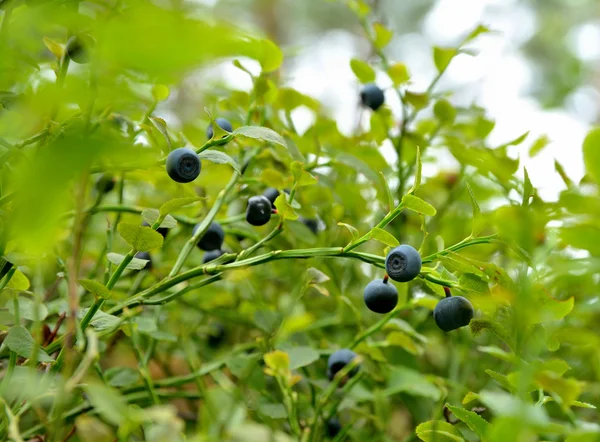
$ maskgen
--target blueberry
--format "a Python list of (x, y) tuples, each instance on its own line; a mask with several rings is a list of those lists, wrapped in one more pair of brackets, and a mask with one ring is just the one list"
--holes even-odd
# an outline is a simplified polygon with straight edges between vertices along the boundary
[(135, 254), (135, 258), (146, 260), (148, 261), (143, 268), (143, 269), (150, 270), (152, 267), (152, 260), (150, 255), (149, 252), (138, 252)]
[(474, 315), (474, 309), (471, 303), (466, 298), (459, 296), (451, 296), (443, 299), (438, 302), (434, 310), (434, 319), (438, 327), (443, 331), (448, 332), (459, 328), (468, 325)]
[[(333, 380), (336, 374), (341, 370), (354, 359), (357, 355), (352, 350), (348, 349), (340, 349), (331, 354), (328, 360), (328, 364), (327, 375), (329, 380)], [(347, 376), (352, 377), (358, 372), (358, 366), (354, 367)]]
[(386, 271), (390, 278), (398, 282), (407, 282), (412, 280), (420, 273), (422, 262), (419, 252), (410, 245), (400, 245), (389, 252), (386, 258)]
[(208, 334), (208, 344), (212, 347), (216, 347), (220, 345), (226, 336), (226, 332), (225, 327), (219, 323), (215, 323), (210, 326), (210, 330)]
[(316, 235), (318, 233), (319, 229), (319, 223), (318, 219), (310, 218), (305, 218), (301, 217), (298, 219)]
[(192, 149), (186, 148), (179, 148), (170, 152), (167, 158), (166, 165), (166, 170), (170, 178), (179, 183), (188, 183), (194, 180), (199, 176), (201, 169), (201, 163), (199, 157)]
[(342, 426), (337, 418), (334, 417), (327, 421), (326, 428), (327, 435), (331, 438), (335, 438), (342, 428)]
[(383, 104), (385, 99), (383, 90), (379, 88), (376, 84), (371, 83), (364, 86), (360, 94), (361, 103), (375, 111), (380, 108)]
[(249, 224), (256, 226), (261, 226), (266, 224), (270, 220), (272, 212), (272, 206), (270, 201), (265, 196), (261, 195), (259, 196), (254, 196), (249, 198), (247, 207), (246, 212), (246, 219)]
[(396, 306), (398, 302), (398, 292), (395, 286), (387, 281), (385, 280), (377, 279), (372, 281), (365, 287), (364, 294), (364, 300), (367, 307), (373, 312), (383, 314), (391, 312)]
[(206, 252), (203, 257), (203, 264), (205, 264), (218, 258), (224, 254), (225, 253), (221, 250), (217, 249), (218, 250), (211, 250)]
[(90, 60), (90, 56), (89, 51), (94, 45), (94, 41), (91, 37), (84, 35), (78, 36), (72, 36), (67, 42), (65, 48), (65, 52), (66, 56), (76, 63), (81, 64), (87, 64)]
[(116, 180), (115, 177), (109, 174), (101, 174), (98, 178), (95, 183), (95, 188), (97, 192), (104, 194), (109, 192), (113, 190), (116, 184)]
[[(276, 199), (280, 194), (280, 192), (275, 188), (269, 187), (271, 188), (267, 188), (263, 193), (263, 197), (264, 196), (270, 201), (274, 208), (274, 204)], [(290, 193), (288, 189), (284, 189), (284, 192), (288, 194)]]
[[(225, 234), (220, 224), (216, 222), (212, 222), (197, 244), (199, 248), (206, 251), (219, 250), (223, 244)], [(196, 233), (200, 225), (201, 224), (197, 224), (193, 230), (193, 236)]]
[[(216, 122), (220, 128), (228, 132), (233, 132), (233, 128), (232, 125), (227, 119), (223, 118), (218, 118), (215, 120), (215, 124)], [(207, 128), (206, 133), (207, 139), (212, 139), (214, 134), (213, 127), (211, 122)]]
[[(164, 237), (162, 238), (165, 238), (169, 231), (169, 229), (164, 227), (159, 227), (156, 231)], [(142, 224), (142, 226), (151, 227), (151, 225), (149, 224), (144, 220)]]

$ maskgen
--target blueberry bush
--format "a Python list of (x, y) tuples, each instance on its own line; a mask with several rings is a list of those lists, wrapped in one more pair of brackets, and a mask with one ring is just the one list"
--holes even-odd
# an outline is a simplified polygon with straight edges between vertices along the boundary
[[(555, 441), (584, 442), (600, 440), (597, 406), (600, 399), (600, 303), (600, 128), (591, 130), (583, 145), (586, 177), (575, 183), (556, 162), (556, 179), (565, 183), (557, 201), (542, 200), (510, 147), (529, 143), (531, 156), (545, 147), (548, 139), (531, 140), (526, 133), (497, 146), (487, 140), (495, 124), (481, 107), (453, 105), (452, 92), (437, 85), (454, 58), (474, 56), (469, 44), (491, 30), (482, 25), (468, 31), (456, 46), (431, 49), (437, 73), (424, 90), (416, 89), (408, 66), (385, 51), (395, 32), (376, 20), (363, 0), (338, 0), (333, 7), (352, 17), (371, 49), (369, 58), (347, 60), (356, 78), (356, 104), (363, 116), (353, 133), (344, 135), (321, 102), (288, 86), (283, 52), (274, 42), (186, 2), (0, 0), (3, 13), (0, 37), (0, 437), (12, 441), (417, 441)], [(231, 64), (248, 76), (249, 89), (231, 89), (209, 76), (215, 62)], [(298, 132), (293, 115), (301, 107), (315, 118), (306, 130)], [(190, 83), (196, 75), (212, 85), (209, 92), (198, 93)], [(440, 166), (440, 158), (451, 156), (456, 167)]]

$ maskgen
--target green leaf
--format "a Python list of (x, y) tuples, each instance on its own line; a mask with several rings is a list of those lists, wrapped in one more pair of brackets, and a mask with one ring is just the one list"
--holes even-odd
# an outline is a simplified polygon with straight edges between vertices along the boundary
[(436, 401), (442, 397), (442, 393), (435, 383), (419, 372), (405, 367), (392, 367), (390, 373), (384, 394), (388, 396), (400, 393), (405, 393), (412, 396), (423, 397)]
[(477, 318), (479, 319), (472, 319), (469, 324), (470, 329), (472, 333), (476, 336), (480, 334), (484, 330), (488, 330), (492, 332), (496, 337), (504, 342), (511, 347), (511, 342), (508, 334), (503, 326), (498, 322), (486, 319)]
[(373, 24), (373, 28), (375, 35), (374, 43), (377, 48), (382, 49), (389, 44), (393, 36), (393, 32), (381, 23), (377, 22)]
[(262, 39), (259, 43), (259, 49), (260, 51), (257, 59), (260, 63), (263, 72), (267, 73), (272, 72), (278, 69), (281, 65), (283, 61), (283, 54), (281, 50), (275, 43), (270, 40), (266, 39)]
[(453, 105), (449, 101), (445, 99), (439, 99), (435, 104), (433, 110), (436, 117), (440, 122), (445, 123), (449, 123), (449, 124), (453, 123), (456, 117), (457, 112)]
[(264, 360), (267, 367), (271, 369), (275, 372), (281, 373), (286, 372), (290, 369), (290, 359), (289, 354), (285, 352), (280, 350), (275, 350), (275, 351), (268, 353), (264, 355)]
[(570, 188), (573, 186), (573, 183), (566, 173), (562, 165), (555, 158), (554, 162), (555, 170), (559, 175), (567, 187)]
[(255, 139), (259, 139), (264, 141), (271, 142), (275, 143), (287, 148), (287, 145), (284, 139), (276, 132), (271, 129), (266, 127), (256, 126), (243, 126), (233, 131), (234, 135), (238, 135)]
[(467, 291), (478, 293), (489, 293), (489, 287), (487, 282), (477, 275), (472, 273), (465, 273), (460, 276), (459, 280), (459, 284), (461, 288)]
[[(106, 313), (100, 310), (95, 313), (95, 314), (90, 323), (90, 324), (95, 330), (100, 331), (114, 328), (116, 326), (121, 322), (120, 318)], [(89, 309), (85, 308), (80, 311), (79, 315), (82, 319)]]
[(33, 357), (34, 352), (36, 353), (38, 362), (55, 362), (35, 341), (28, 330), (24, 326), (16, 325), (9, 328), (5, 339), (4, 340), (3, 344), (18, 355), (27, 358)]
[(467, 43), (471, 41), (480, 35), (483, 34), (492, 32), (487, 26), (479, 24), (467, 37), (463, 43)]
[(135, 224), (122, 222), (118, 225), (117, 229), (119, 233), (128, 244), (136, 251), (147, 251), (152, 249), (161, 247), (163, 243), (163, 236), (149, 227), (141, 226)]
[(278, 189), (282, 189), (286, 187), (287, 183), (286, 178), (278, 171), (271, 168), (267, 168), (262, 171), (261, 176), (261, 180), (267, 185), (274, 188)]
[(364, 84), (367, 83), (371, 83), (375, 81), (376, 76), (375, 72), (369, 64), (359, 59), (353, 58), (350, 62), (350, 66), (353, 72), (359, 81)]
[(353, 240), (358, 239), (359, 235), (359, 233), (357, 229), (353, 226), (346, 223), (338, 222), (337, 224), (338, 226), (342, 226), (348, 229), (351, 234), (353, 238)]
[(480, 439), (485, 439), (489, 426), (488, 422), (476, 413), (470, 411), (463, 408), (456, 407), (446, 404), (446, 407), (459, 419), (463, 422), (473, 431), (478, 435)]
[[(25, 319), (31, 321), (40, 321), (45, 320), (48, 315), (48, 309), (44, 303), (42, 302), (37, 303), (34, 299), (20, 297), (19, 300), (19, 314), (21, 319)], [(8, 302), (6, 306), (9, 312), (14, 315), (14, 302)]]
[(130, 413), (127, 405), (125, 401), (118, 391), (114, 389), (98, 383), (89, 383), (84, 386), (89, 402), (99, 415), (105, 420), (113, 425), (118, 426), (125, 422)]
[[(143, 219), (151, 226), (156, 222), (161, 215), (160, 214), (159, 210), (153, 209), (144, 209), (141, 214)], [(160, 228), (166, 228), (170, 229), (177, 226), (177, 222), (172, 216), (167, 214), (168, 215), (164, 215), (164, 218), (159, 227)]]
[(600, 184), (600, 126), (591, 130), (587, 135), (583, 143), (583, 154), (585, 166), (587, 171), (598, 184)]
[(532, 145), (529, 150), (529, 156), (533, 158), (534, 157), (542, 151), (547, 145), (551, 143), (551, 141), (548, 137), (547, 135), (543, 135), (536, 139)]
[(380, 228), (374, 227), (369, 233), (369, 239), (373, 239), (378, 241), (388, 246), (395, 247), (399, 245), (399, 241), (390, 233)]
[(410, 79), (410, 75), (408, 69), (404, 63), (394, 63), (388, 68), (387, 73), (393, 83), (396, 87), (405, 83)]
[(201, 201), (202, 198), (196, 197), (184, 197), (182, 198), (177, 198), (169, 201), (165, 203), (160, 207), (159, 211), (160, 215), (164, 216), (178, 209), (187, 205), (192, 204), (196, 202)]
[(289, 357), (289, 368), (292, 370), (307, 366), (318, 360), (320, 356), (318, 352), (311, 347), (305, 347), (295, 347), (287, 349), (286, 350)]
[(437, 420), (439, 421), (428, 421), (418, 425), (415, 431), (420, 440), (426, 442), (462, 442), (465, 440), (459, 430), (448, 422)]
[(173, 149), (172, 142), (170, 136), (168, 132), (167, 125), (166, 121), (161, 118), (157, 117), (150, 116), (148, 118), (157, 130), (162, 134), (166, 141), (169, 148), (169, 149)]
[(47, 37), (43, 37), (43, 41), (45, 45), (55, 56), (58, 60), (62, 59), (62, 58), (64, 54), (64, 50), (63, 46), (51, 39)]
[(113, 295), (111, 291), (107, 287), (100, 283), (96, 281), (88, 279), (79, 280), (80, 285), (86, 290), (91, 293), (101, 298), (106, 299), (111, 299)]
[(30, 284), (28, 279), (21, 271), (17, 269), (8, 283), (6, 287), (19, 291), (29, 290)]
[(206, 150), (197, 155), (202, 160), (207, 160), (215, 164), (228, 164), (232, 166), (237, 172), (241, 174), (241, 170), (239, 166), (235, 160), (228, 155), (223, 152), (216, 150)]
[(421, 154), (421, 150), (419, 146), (417, 146), (416, 158), (415, 177), (413, 185), (409, 191), (408, 194), (414, 194), (419, 188), (421, 184), (422, 169)]
[(449, 48), (433, 47), (433, 56), (435, 65), (439, 73), (444, 72), (452, 60), (457, 54), (457, 48)]
[(416, 110), (420, 110), (428, 106), (429, 102), (429, 96), (424, 93), (417, 93), (406, 91), (404, 97), (406, 102), (410, 103)]
[(167, 100), (170, 94), (170, 90), (169, 90), (168, 86), (161, 84), (157, 84), (153, 86), (152, 90), (152, 94), (155, 100), (158, 101), (163, 101)]
[(279, 403), (268, 403), (264, 404), (260, 404), (258, 407), (258, 411), (262, 414), (272, 419), (283, 419), (287, 418), (288, 414), (286, 409), (284, 405)]
[(364, 18), (368, 16), (371, 10), (367, 3), (363, 0), (348, 0), (348, 5), (353, 12), (360, 18)]
[(473, 223), (471, 236), (475, 237), (482, 231), (484, 226), (482, 217), (481, 210), (472, 190), (471, 186), (467, 182), (466, 186), (471, 200), (473, 215)]
[(104, 377), (107, 381), (110, 386), (115, 387), (125, 387), (130, 386), (136, 383), (140, 380), (140, 374), (138, 370), (135, 370), (129, 367), (112, 367), (104, 371)]
[[(136, 258), (134, 257), (128, 264), (125, 269), (132, 270), (142, 270), (149, 261), (144, 259)], [(120, 254), (110, 252), (112, 253), (107, 253), (107, 259), (113, 264), (117, 266), (122, 262), (125, 256)]]
[(254, 322), (256, 326), (267, 333), (272, 333), (278, 326), (281, 322), (283, 316), (278, 312), (267, 310), (257, 310), (254, 314)]
[(435, 208), (431, 205), (420, 198), (411, 194), (407, 194), (402, 198), (402, 202), (405, 208), (412, 210), (418, 213), (430, 216), (435, 216), (437, 212)]
[(298, 219), (298, 215), (295, 212), (293, 208), (289, 203), (287, 199), (287, 194), (283, 193), (276, 198), (274, 205), (278, 212), (279, 216), (283, 219), (295, 220)]
[(522, 205), (525, 207), (529, 206), (531, 197), (533, 197), (535, 193), (526, 168), (524, 168), (524, 187)]

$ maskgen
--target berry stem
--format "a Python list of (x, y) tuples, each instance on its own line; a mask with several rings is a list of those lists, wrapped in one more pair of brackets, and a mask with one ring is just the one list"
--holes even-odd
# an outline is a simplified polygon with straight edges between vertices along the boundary
[(446, 298), (448, 298), (452, 296), (451, 293), (450, 288), (446, 286), (443, 286), (444, 291), (446, 296)]
[(386, 284), (387, 284), (389, 279), (389, 275), (386, 273), (383, 279), (383, 283)]

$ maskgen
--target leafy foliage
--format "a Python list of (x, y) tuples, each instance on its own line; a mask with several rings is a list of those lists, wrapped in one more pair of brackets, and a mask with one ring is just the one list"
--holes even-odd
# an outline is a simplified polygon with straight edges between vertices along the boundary
[[(478, 25), (456, 48), (433, 47), (431, 61), (438, 75), (422, 90), (411, 81), (410, 66), (385, 53), (395, 34), (392, 28), (376, 21), (364, 0), (337, 1), (333, 6), (359, 24), (373, 57), (347, 60), (358, 85), (389, 77), (386, 100), (398, 99), (400, 113), (389, 102), (361, 120), (351, 135), (342, 132), (320, 101), (289, 86), (283, 51), (275, 42), (255, 35), (199, 6), (199, 13), (186, 3), (126, 0), (115, 5), (105, 2), (3, 2), (0, 66), (0, 277), (2, 392), (1, 440), (77, 440), (318, 441), (328, 439), (327, 424), (335, 416), (343, 426), (334, 440), (513, 441), (521, 440), (584, 441), (600, 438), (597, 409), (598, 359), (598, 275), (600, 271), (600, 128), (593, 129), (582, 146), (587, 176), (576, 184), (556, 162), (556, 172), (566, 185), (556, 201), (544, 201), (509, 147), (526, 144), (532, 157), (551, 141), (544, 137), (531, 141), (526, 133), (497, 146), (488, 141), (495, 124), (481, 107), (460, 105), (437, 84), (457, 55), (471, 53), (465, 46), (490, 29)], [(392, 312), (379, 316), (364, 307), (364, 285), (385, 275), (385, 255), (401, 243), (418, 249), (424, 263), (417, 278), (397, 286), (399, 302)], [(437, 328), (431, 314), (442, 296), (464, 296), (477, 312), (468, 326), (445, 334)], [(212, 92), (191, 94), (187, 80), (216, 63), (231, 64), (248, 75), (252, 87), (240, 90), (210, 79)], [(184, 185), (171, 181), (164, 170), (165, 158), (174, 148), (192, 148), (204, 162), (199, 179)], [(248, 198), (270, 189), (274, 212), (266, 226), (250, 227), (244, 215)], [(213, 221), (219, 223), (226, 234), (221, 256), (207, 263), (196, 245)], [(327, 357), (343, 347), (359, 355), (328, 381)], [(89, 42), (89, 64), (64, 49), (73, 34)], [(220, 116), (233, 122), (233, 133), (214, 127), (214, 136), (206, 141), (205, 128)], [(93, 187), (100, 173), (116, 178), (115, 189), (104, 191)], [(293, 111), (300, 108), (313, 116), (307, 128), (299, 132)], [(441, 170), (437, 158), (451, 155), (457, 166)], [(152, 266), (135, 254), (149, 250)], [(156, 230), (169, 228), (164, 238)]]

